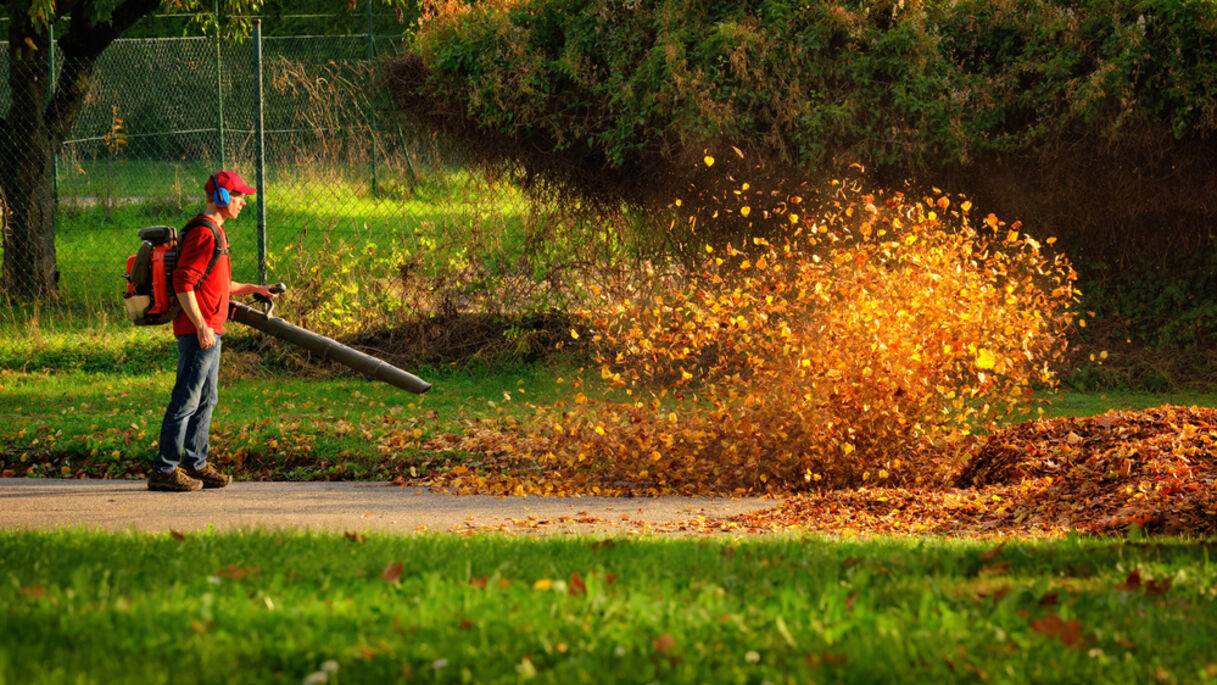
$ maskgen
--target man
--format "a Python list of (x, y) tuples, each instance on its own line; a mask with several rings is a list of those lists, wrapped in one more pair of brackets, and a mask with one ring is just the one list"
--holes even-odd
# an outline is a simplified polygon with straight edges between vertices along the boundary
[(238, 218), (248, 195), (255, 193), (235, 172), (221, 171), (210, 176), (204, 187), (208, 200), (205, 211), (186, 225), (179, 237), (178, 261), (173, 274), (173, 286), (182, 310), (172, 323), (179, 353), (175, 383), (162, 424), (158, 451), (148, 481), (149, 490), (180, 491), (225, 487), (232, 479), (207, 462), (211, 416), (218, 399), (217, 385), (223, 327), (228, 315), (230, 295), (257, 293), (270, 297), (274, 296), (267, 286), (232, 282), (227, 239), (223, 226), (226, 220)]

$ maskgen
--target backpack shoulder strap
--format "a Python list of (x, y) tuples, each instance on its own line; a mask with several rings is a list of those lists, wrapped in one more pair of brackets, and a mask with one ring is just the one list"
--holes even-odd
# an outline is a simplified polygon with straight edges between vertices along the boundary
[(211, 230), (213, 237), (214, 251), (202, 276), (203, 279), (213, 270), (221, 255), (229, 254), (230, 250), (226, 247), (221, 250), (221, 240), (219, 226), (213, 221), (205, 216), (198, 216), (186, 224), (182, 231), (180, 240), (184, 241), (187, 233), (192, 229), (201, 226), (206, 226)]

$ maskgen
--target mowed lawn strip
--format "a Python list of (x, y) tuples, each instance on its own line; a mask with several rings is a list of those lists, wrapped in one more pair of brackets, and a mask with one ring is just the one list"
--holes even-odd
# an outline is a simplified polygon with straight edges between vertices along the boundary
[(287, 534), (107, 535), (81, 531), (3, 532), (0, 539), (0, 678), (7, 682), (302, 682), (330, 677), (335, 682), (385, 682), (406, 676), (424, 681), (519, 682), (874, 682), (979, 679), (1026, 682), (1185, 682), (1217, 677), (1213, 640), (1217, 632), (1217, 567), (1213, 541), (1164, 540), (958, 541), (942, 539), (716, 538), (544, 538)]
[[(427, 462), (446, 463), (464, 460), (462, 455), (426, 451), (425, 440), (437, 434), (462, 432), (466, 420), (510, 416), (521, 418), (529, 412), (528, 402), (551, 402), (563, 386), (555, 380), (566, 372), (557, 366), (525, 365), (492, 371), (437, 369), (415, 370), (435, 387), (422, 396), (358, 377), (312, 380), (287, 373), (256, 372), (252, 378), (221, 379), (220, 402), (213, 417), (212, 451), (221, 465), (255, 477), (300, 480), (342, 478), (386, 479), (415, 467), (415, 473), (424, 476)], [(144, 373), (110, 372), (94, 369), (0, 371), (0, 460), (11, 475), (51, 476), (126, 477), (151, 462), (172, 383), (171, 361), (163, 368)]]
[[(213, 418), (212, 453), (241, 478), (386, 480), (401, 475), (427, 476), (428, 470), (478, 460), (478, 456), (428, 448), (427, 441), (434, 436), (464, 433), (470, 420), (528, 420), (534, 404), (547, 405), (573, 394), (572, 381), (577, 370), (570, 362), (519, 364), (514, 366), (410, 369), (435, 385), (428, 394), (420, 396), (355, 376), (310, 379), (306, 374), (257, 366), (256, 354), (238, 351), (231, 353), (221, 374), (221, 400)], [(133, 477), (151, 461), (171, 386), (174, 361), (172, 343), (141, 331), (118, 337), (62, 335), (39, 346), (12, 339), (0, 346), (0, 465), (9, 476), (90, 477)], [(1041, 395), (1051, 402), (1044, 416), (1086, 416), (1112, 409), (1137, 409), (1168, 404), (1217, 405), (1217, 392), (1183, 392), (1159, 395), (1127, 392), (1084, 393), (1062, 392)]]

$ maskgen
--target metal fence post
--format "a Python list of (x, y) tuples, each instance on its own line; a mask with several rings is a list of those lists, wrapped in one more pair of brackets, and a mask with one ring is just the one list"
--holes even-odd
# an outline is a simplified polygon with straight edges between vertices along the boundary
[[(371, 196), (374, 198), (378, 196), (377, 160), (377, 142), (376, 138), (377, 128), (374, 97), (369, 97), (369, 112), (368, 121), (370, 129), (369, 139), (371, 146)], [(367, 24), (367, 54), (369, 62), (373, 61), (375, 57), (373, 12), (373, 0), (367, 0), (366, 6)]]
[(217, 101), (218, 115), (217, 120), (219, 169), (227, 169), (226, 158), (224, 116), (224, 104), (223, 81), (220, 16), (220, 5), (218, 0), (215, 5), (216, 35), (216, 51)]
[(255, 130), (257, 230), (258, 266), (258, 284), (266, 284), (266, 254), (267, 256), (265, 209), (266, 204), (264, 126), (263, 103), (261, 19), (253, 19), (253, 61)]
[[(56, 73), (54, 19), (48, 23), (48, 61), (49, 67), (48, 90), (48, 103), (54, 96), (57, 82)], [(53, 211), (57, 211), (59, 202), (59, 150), (54, 153), (52, 169), (52, 191)]]

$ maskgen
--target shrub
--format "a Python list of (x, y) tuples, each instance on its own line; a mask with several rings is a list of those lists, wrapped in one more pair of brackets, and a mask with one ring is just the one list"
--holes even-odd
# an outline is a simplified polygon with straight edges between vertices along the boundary
[[(772, 165), (817, 172), (858, 161), (891, 183), (908, 178), (966, 193), (989, 213), (1019, 218), (1061, 239), (1084, 277), (1089, 310), (1111, 310), (1091, 283), (1138, 268), (1155, 268), (1174, 278), (1193, 254), (1214, 254), (1211, 235), (1217, 209), (1203, 198), (1217, 197), (1217, 67), (1211, 47), (1217, 40), (1217, 4), (1203, 0), (965, 0), (942, 2), (748, 0), (741, 2), (519, 0), (464, 4), (453, 0), (443, 5), (463, 7), (423, 22), (413, 51), (391, 65), (390, 82), (397, 105), (468, 137), (470, 156), (576, 188), (582, 196), (608, 192), (642, 203), (667, 203), (686, 181), (681, 174), (705, 147), (734, 142)], [(1196, 316), (1180, 323), (1202, 340), (1216, 336), (1208, 292), (1188, 282)], [(1119, 311), (1119, 316), (1151, 317), (1147, 330), (1174, 327), (1174, 309)]]
[(626, 170), (662, 159), (669, 164), (723, 139), (746, 140), (765, 158), (810, 167), (836, 158), (913, 168), (960, 163), (1008, 153), (1029, 154), (1061, 144), (1075, 144), (1079, 135), (1134, 148), (1147, 131), (1167, 131), (1175, 140), (1210, 138), (1217, 129), (1211, 44), (1217, 33), (1217, 13), (1211, 3), (1188, 0), (1062, 2), (1058, 0), (968, 0), (952, 3), (764, 0), (733, 2), (522, 0), (515, 2), (448, 3), (420, 26), (414, 54), (424, 70), (405, 69), (397, 84), (399, 103), (418, 111), (436, 108), (469, 117), (484, 134), (494, 133)]
[[(754, 193), (746, 182), (727, 190), (717, 216), (754, 217), (786, 226), (745, 245), (707, 248), (694, 267), (650, 270), (639, 282), (590, 287), (594, 303), (580, 312), (581, 325), (570, 334), (593, 343), (603, 384), (577, 379), (574, 398), (539, 410), (534, 429), (515, 434), (514, 451), (532, 454), (546, 470), (562, 473), (575, 490), (721, 492), (922, 482), (938, 477), (943, 444), (1029, 411), (1032, 386), (1056, 383), (1052, 364), (1064, 349), (1062, 335), (1073, 319), (1073, 271), (1064, 257), (1046, 255), (1037, 240), (989, 215), (975, 223), (967, 200), (942, 194), (917, 200), (900, 193), (869, 193), (839, 181), (819, 206), (804, 197)], [(601, 397), (589, 388), (601, 385), (607, 389)]]

